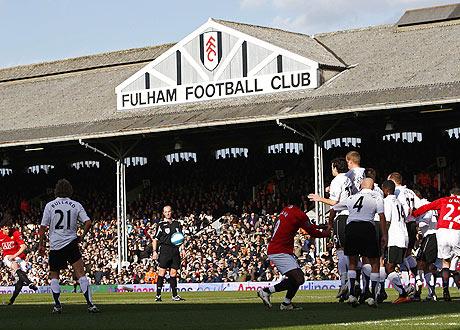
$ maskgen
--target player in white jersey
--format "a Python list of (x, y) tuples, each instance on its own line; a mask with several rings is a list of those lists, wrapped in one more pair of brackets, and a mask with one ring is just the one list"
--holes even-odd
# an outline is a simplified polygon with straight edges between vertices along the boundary
[(394, 182), (396, 186), (395, 195), (401, 203), (404, 209), (406, 215), (406, 223), (409, 239), (409, 240), (406, 252), (406, 257), (404, 263), (408, 271), (413, 273), (414, 278), (417, 274), (417, 262), (412, 254), (416, 241), (417, 237), (417, 227), (415, 219), (412, 215), (412, 211), (420, 206), (420, 200), (415, 194), (412, 190), (402, 185), (402, 175), (397, 172), (393, 172), (388, 176), (388, 180), (390, 180)]
[[(379, 301), (377, 302), (382, 302), (387, 299), (387, 295), (385, 291), (385, 281), (386, 277), (385, 262), (384, 258), (383, 253), (380, 259), (380, 280)], [(377, 174), (374, 168), (366, 168), (365, 173), (365, 178), (370, 178), (374, 180), (374, 185), (373, 189), (374, 193), (381, 197), (383, 200), (384, 196), (383, 192), (380, 188), (376, 182)], [(362, 270), (363, 276), (363, 285), (368, 287), (370, 279), (371, 267), (367, 260), (364, 257), (363, 262)], [(380, 240), (380, 234), (381, 236), (380, 227), (380, 218), (377, 213), (374, 218), (374, 221), (378, 239)], [(362, 295), (361, 300), (365, 299), (366, 297)]]
[(352, 184), (352, 194), (356, 194), (361, 188), (361, 183), (365, 177), (365, 169), (360, 166), (360, 159), (361, 161), (360, 154), (356, 151), (351, 151), (346, 154), (346, 159), (349, 171), (346, 173), (347, 177), (351, 180)]
[[(324, 203), (328, 205), (333, 206), (339, 202), (343, 201), (351, 195), (351, 188), (352, 184), (350, 179), (346, 175), (347, 169), (347, 164), (344, 158), (336, 158), (331, 161), (331, 169), (334, 179), (331, 181), (329, 193), (329, 199), (315, 194), (309, 194), (308, 197), (311, 201), (316, 201)], [(341, 281), (341, 285), (337, 297), (344, 301), (348, 290), (347, 281), (348, 259), (344, 254), (343, 250), (345, 241), (345, 230), (348, 214), (348, 210), (343, 210), (338, 213), (337, 218), (334, 213), (332, 228), (333, 226), (334, 238), (338, 260), (338, 269)]]
[[(74, 273), (78, 279), (82, 291), (87, 303), (88, 311), (92, 313), (99, 312), (98, 308), (92, 302), (89, 285), (89, 280), (85, 275), (85, 266), (78, 245), (91, 228), (91, 221), (80, 203), (71, 199), (73, 191), (72, 185), (66, 179), (62, 179), (57, 182), (55, 189), (55, 193), (56, 199), (48, 203), (45, 207), (39, 233), (40, 238), (39, 249), (40, 256), (45, 254), (45, 234), (49, 228), (49, 243), (50, 247), (49, 260), (50, 271), (49, 276), (51, 280), (50, 284), (55, 304), (53, 308), (53, 313), (62, 313), (62, 306), (59, 299), (60, 293), (59, 278), (60, 270), (66, 269), (68, 264), (72, 266)], [(84, 230), (82, 235), (78, 238), (77, 231), (80, 223), (84, 223)]]
[[(437, 244), (436, 232), (437, 222), (437, 212), (432, 210), (431, 210), (416, 218), (416, 222), (423, 237), (422, 241), (419, 247), (416, 259), (417, 261), (417, 270), (416, 285), (417, 289), (412, 300), (417, 301), (421, 301), (421, 292), (423, 285), (423, 281), (425, 280), (428, 291), (427, 301), (437, 301), (435, 290), (436, 277), (437, 269), (435, 265), (437, 260), (437, 251), (438, 253)], [(422, 199), (419, 192), (414, 191), (419, 198), (422, 206), (430, 203), (426, 199)]]
[[(387, 231), (384, 214), (383, 199), (373, 192), (374, 180), (367, 178), (362, 181), (361, 187), (361, 191), (356, 194), (337, 204), (333, 208), (334, 211), (348, 210), (349, 214), (345, 231), (345, 253), (349, 258), (349, 264), (348, 279), (350, 296), (348, 302), (354, 307), (358, 305), (358, 301), (355, 290), (356, 272), (356, 267), (360, 256), (367, 257), (371, 265), (371, 272), (370, 277), (372, 290), (371, 291), (372, 297), (366, 299), (366, 303), (370, 306), (376, 306), (376, 299), (377, 287), (379, 280), (379, 259), (381, 250), (387, 243)], [(378, 242), (374, 224), (374, 217), (377, 212), (380, 218), (382, 236), (381, 237), (381, 242)]]
[[(345, 157), (349, 171), (346, 174), (352, 182), (352, 189), (351, 193), (356, 194), (361, 188), (361, 183), (365, 176), (364, 171), (366, 170), (360, 166), (361, 158), (359, 153), (356, 151), (349, 151)], [(356, 279), (356, 289), (357, 293), (361, 293), (361, 289), (360, 287), (362, 268), (363, 264), (369, 264), (365, 257), (362, 264), (360, 260), (357, 266), (356, 271), (357, 276)]]
[(387, 262), (386, 268), (389, 282), (393, 285), (394, 289), (399, 293), (399, 297), (394, 302), (395, 304), (409, 302), (412, 300), (407, 296), (413, 291), (413, 287), (406, 287), (402, 284), (400, 276), (395, 270), (395, 266), (403, 264), (408, 243), (408, 237), (407, 228), (405, 222), (406, 215), (400, 202), (394, 194), (395, 190), (395, 185), (393, 181), (387, 180), (383, 182), (382, 187), (385, 197), (384, 201), (385, 219), (391, 223), (388, 230), (388, 239)]

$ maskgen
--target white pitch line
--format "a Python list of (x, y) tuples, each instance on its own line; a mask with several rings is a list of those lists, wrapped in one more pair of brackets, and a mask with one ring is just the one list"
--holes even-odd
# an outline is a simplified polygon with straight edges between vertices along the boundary
[[(337, 323), (327, 325), (329, 326), (338, 326), (343, 327), (361, 325), (380, 325), (388, 323), (392, 323), (392, 324), (400, 322), (404, 322), (405, 325), (417, 325), (410, 322), (416, 321), (431, 320), (436, 319), (440, 317), (454, 317), (459, 315), (457, 314), (440, 314), (442, 315), (437, 315), (421, 317), (408, 318), (392, 319), (383, 320), (375, 321), (359, 321), (353, 322)], [(460, 323), (452, 323), (452, 325), (459, 325)], [(418, 323), (416, 324), (423, 325), (428, 323)], [(446, 325), (450, 325), (449, 323)]]

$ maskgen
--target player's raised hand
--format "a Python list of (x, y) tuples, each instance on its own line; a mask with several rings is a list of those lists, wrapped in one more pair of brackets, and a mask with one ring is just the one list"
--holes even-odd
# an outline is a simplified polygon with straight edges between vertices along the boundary
[(312, 201), (316, 202), (320, 201), (321, 197), (319, 195), (315, 194), (309, 194), (308, 197), (310, 201)]

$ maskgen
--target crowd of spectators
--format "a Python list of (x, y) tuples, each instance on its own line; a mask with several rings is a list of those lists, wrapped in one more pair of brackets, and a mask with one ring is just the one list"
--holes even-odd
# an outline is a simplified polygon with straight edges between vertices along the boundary
[[(286, 203), (283, 198), (289, 190), (299, 195), (302, 210), (307, 210), (312, 207), (304, 196), (313, 191), (312, 160), (308, 153), (278, 153), (228, 159), (168, 164), (151, 163), (137, 168), (128, 168), (129, 188), (127, 214), (129, 223), (128, 260), (119, 274), (117, 267), (117, 235), (114, 179), (102, 168), (71, 169), (58, 166), (48, 173), (30, 174), (13, 173), (0, 179), (0, 216), (11, 216), (19, 226), (28, 246), (28, 257), (32, 267), (29, 272), (31, 278), (37, 285), (47, 284), (47, 260), (37, 255), (38, 229), (44, 204), (52, 198), (52, 188), (57, 179), (65, 176), (73, 183), (75, 192), (74, 198), (82, 203), (94, 222), (93, 230), (81, 247), (88, 273), (95, 284), (155, 283), (157, 263), (152, 260), (151, 236), (161, 217), (161, 209), (166, 203), (172, 206), (175, 218), (183, 221), (186, 237), (185, 244), (186, 256), (183, 260), (180, 276), (180, 282), (270, 281), (279, 279), (281, 275), (266, 259), (266, 250), (277, 214)], [(431, 199), (443, 194), (450, 187), (444, 183), (449, 181), (453, 185), (458, 182), (458, 159), (452, 163), (452, 155), (458, 142), (454, 141), (446, 152), (451, 165), (441, 171), (420, 162), (416, 157), (413, 150), (407, 147), (406, 157), (398, 162), (397, 157), (388, 150), (387, 158), (372, 157), (375, 153), (363, 154), (363, 166), (371, 164), (377, 169), (380, 179), (390, 172), (400, 168), (406, 180), (412, 183), (414, 173), (410, 174), (408, 165), (428, 173), (429, 178), (437, 177), (443, 181), (442, 190), (436, 189), (430, 180), (427, 187), (419, 183), (428, 182), (425, 175), (424, 180), (411, 185)], [(317, 256), (315, 246), (308, 236), (298, 235), (295, 240), (295, 253), (307, 279), (338, 279), (337, 262), (332, 244), (328, 242), (326, 251)], [(348, 147), (329, 149), (325, 162), (325, 173), (328, 177), (328, 159), (347, 153)], [(1, 268), (0, 285), (12, 284), (15, 280), (7, 268)], [(73, 283), (72, 274), (68, 271), (62, 275), (63, 283)], [(424, 142), (416, 141), (418, 151), (425, 149)], [(389, 142), (382, 142), (381, 149), (390, 149)], [(363, 142), (361, 148), (372, 148)], [(419, 162), (420, 167), (414, 167), (415, 161)], [(28, 186), (27, 190), (19, 189)]]

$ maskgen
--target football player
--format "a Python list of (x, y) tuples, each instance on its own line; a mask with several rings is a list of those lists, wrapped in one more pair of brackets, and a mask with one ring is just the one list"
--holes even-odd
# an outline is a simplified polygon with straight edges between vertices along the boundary
[(274, 232), (271, 240), (269, 244), (267, 253), (270, 260), (284, 276), (282, 281), (273, 286), (266, 287), (262, 289), (258, 289), (258, 295), (266, 306), (272, 308), (270, 297), (275, 292), (287, 291), (284, 301), (280, 306), (280, 310), (299, 310), (303, 308), (292, 305), (292, 301), (299, 287), (305, 282), (305, 276), (298, 264), (293, 252), (294, 248), (294, 238), (299, 229), (303, 229), (313, 237), (330, 237), (330, 227), (323, 231), (319, 230), (318, 226), (312, 224), (307, 216), (298, 206), (297, 199), (291, 196), (289, 200), (292, 205), (286, 207), (282, 210), (274, 227)]
[[(91, 221), (82, 205), (78, 202), (70, 198), (73, 193), (72, 185), (66, 179), (62, 179), (57, 182), (55, 189), (55, 199), (46, 204), (39, 232), (39, 252), (42, 257), (45, 253), (45, 234), (49, 228), (49, 237), (50, 253), (49, 251), (50, 284), (54, 301), (53, 313), (62, 313), (62, 306), (60, 300), (60, 288), (59, 281), (60, 271), (67, 268), (67, 265), (70, 264), (79, 283), (87, 304), (88, 313), (98, 313), (99, 309), (93, 304), (89, 284), (89, 280), (85, 274), (85, 267), (78, 244), (82, 241), (91, 228)], [(78, 227), (80, 223), (84, 223), (84, 229), (81, 236), (77, 236)]]
[(4, 218), (0, 226), (0, 241), (3, 257), (3, 263), (14, 272), (17, 279), (15, 284), (15, 288), (13, 294), (8, 303), (8, 305), (12, 305), (21, 291), (24, 285), (28, 285), (31, 290), (37, 291), (38, 289), (27, 276), (27, 264), (25, 251), (27, 247), (18, 229), (14, 228), (10, 219)]
[[(328, 205), (333, 206), (339, 202), (343, 201), (351, 195), (352, 185), (351, 180), (346, 175), (348, 170), (346, 160), (343, 158), (337, 158), (331, 161), (331, 171), (334, 178), (331, 182), (329, 192), (329, 198), (322, 197), (316, 194), (309, 194), (308, 197), (311, 201), (316, 201), (324, 203)], [(347, 281), (348, 259), (344, 254), (343, 250), (345, 241), (345, 227), (347, 222), (348, 212), (347, 210), (341, 210), (337, 215), (329, 225), (334, 228), (334, 239), (338, 261), (338, 268), (341, 284), (337, 297), (342, 301), (346, 300), (346, 295), (348, 291)]]
[(460, 255), (460, 188), (452, 188), (450, 196), (438, 199), (428, 204), (422, 206), (413, 212), (413, 217), (418, 217), (430, 210), (437, 210), (439, 215), (437, 224), (436, 239), (437, 237), (438, 258), (443, 260), (442, 270), (441, 272), (443, 288), (443, 297), (445, 301), (451, 301), (449, 290), (449, 279), (451, 275), (451, 260)]
[[(330, 218), (335, 216), (335, 212), (348, 209), (349, 213), (345, 230), (345, 247), (344, 252), (349, 258), (349, 264), (348, 279), (350, 296), (348, 302), (355, 308), (359, 303), (357, 297), (355, 285), (356, 279), (356, 269), (358, 262), (360, 256), (367, 257), (371, 266), (371, 272), (370, 276), (371, 286), (371, 296), (365, 302), (372, 307), (377, 307), (377, 286), (379, 282), (380, 250), (387, 245), (387, 230), (384, 212), (383, 199), (373, 191), (374, 181), (369, 178), (365, 178), (361, 184), (361, 191), (334, 206), (331, 211)], [(381, 229), (381, 241), (379, 242), (377, 238), (374, 222), (374, 215), (379, 213)]]
[(388, 275), (388, 279), (400, 296), (393, 302), (396, 304), (410, 302), (411, 300), (408, 295), (413, 291), (412, 286), (404, 287), (401, 281), (400, 275), (395, 270), (395, 266), (403, 264), (409, 239), (408, 236), (405, 220), (406, 216), (402, 205), (395, 195), (395, 185), (393, 181), (387, 180), (382, 183), (382, 189), (385, 197), (384, 200), (385, 219), (391, 223), (388, 230), (388, 249), (386, 270)]
[(406, 252), (406, 256), (404, 260), (404, 264), (410, 274), (411, 271), (415, 278), (417, 274), (417, 262), (412, 254), (417, 238), (417, 225), (415, 219), (412, 215), (413, 210), (421, 205), (420, 200), (413, 191), (402, 184), (403, 179), (401, 174), (397, 172), (393, 172), (388, 176), (388, 180), (390, 180), (394, 182), (396, 186), (395, 195), (401, 203), (404, 209), (404, 213), (406, 214), (406, 223), (409, 240)]

